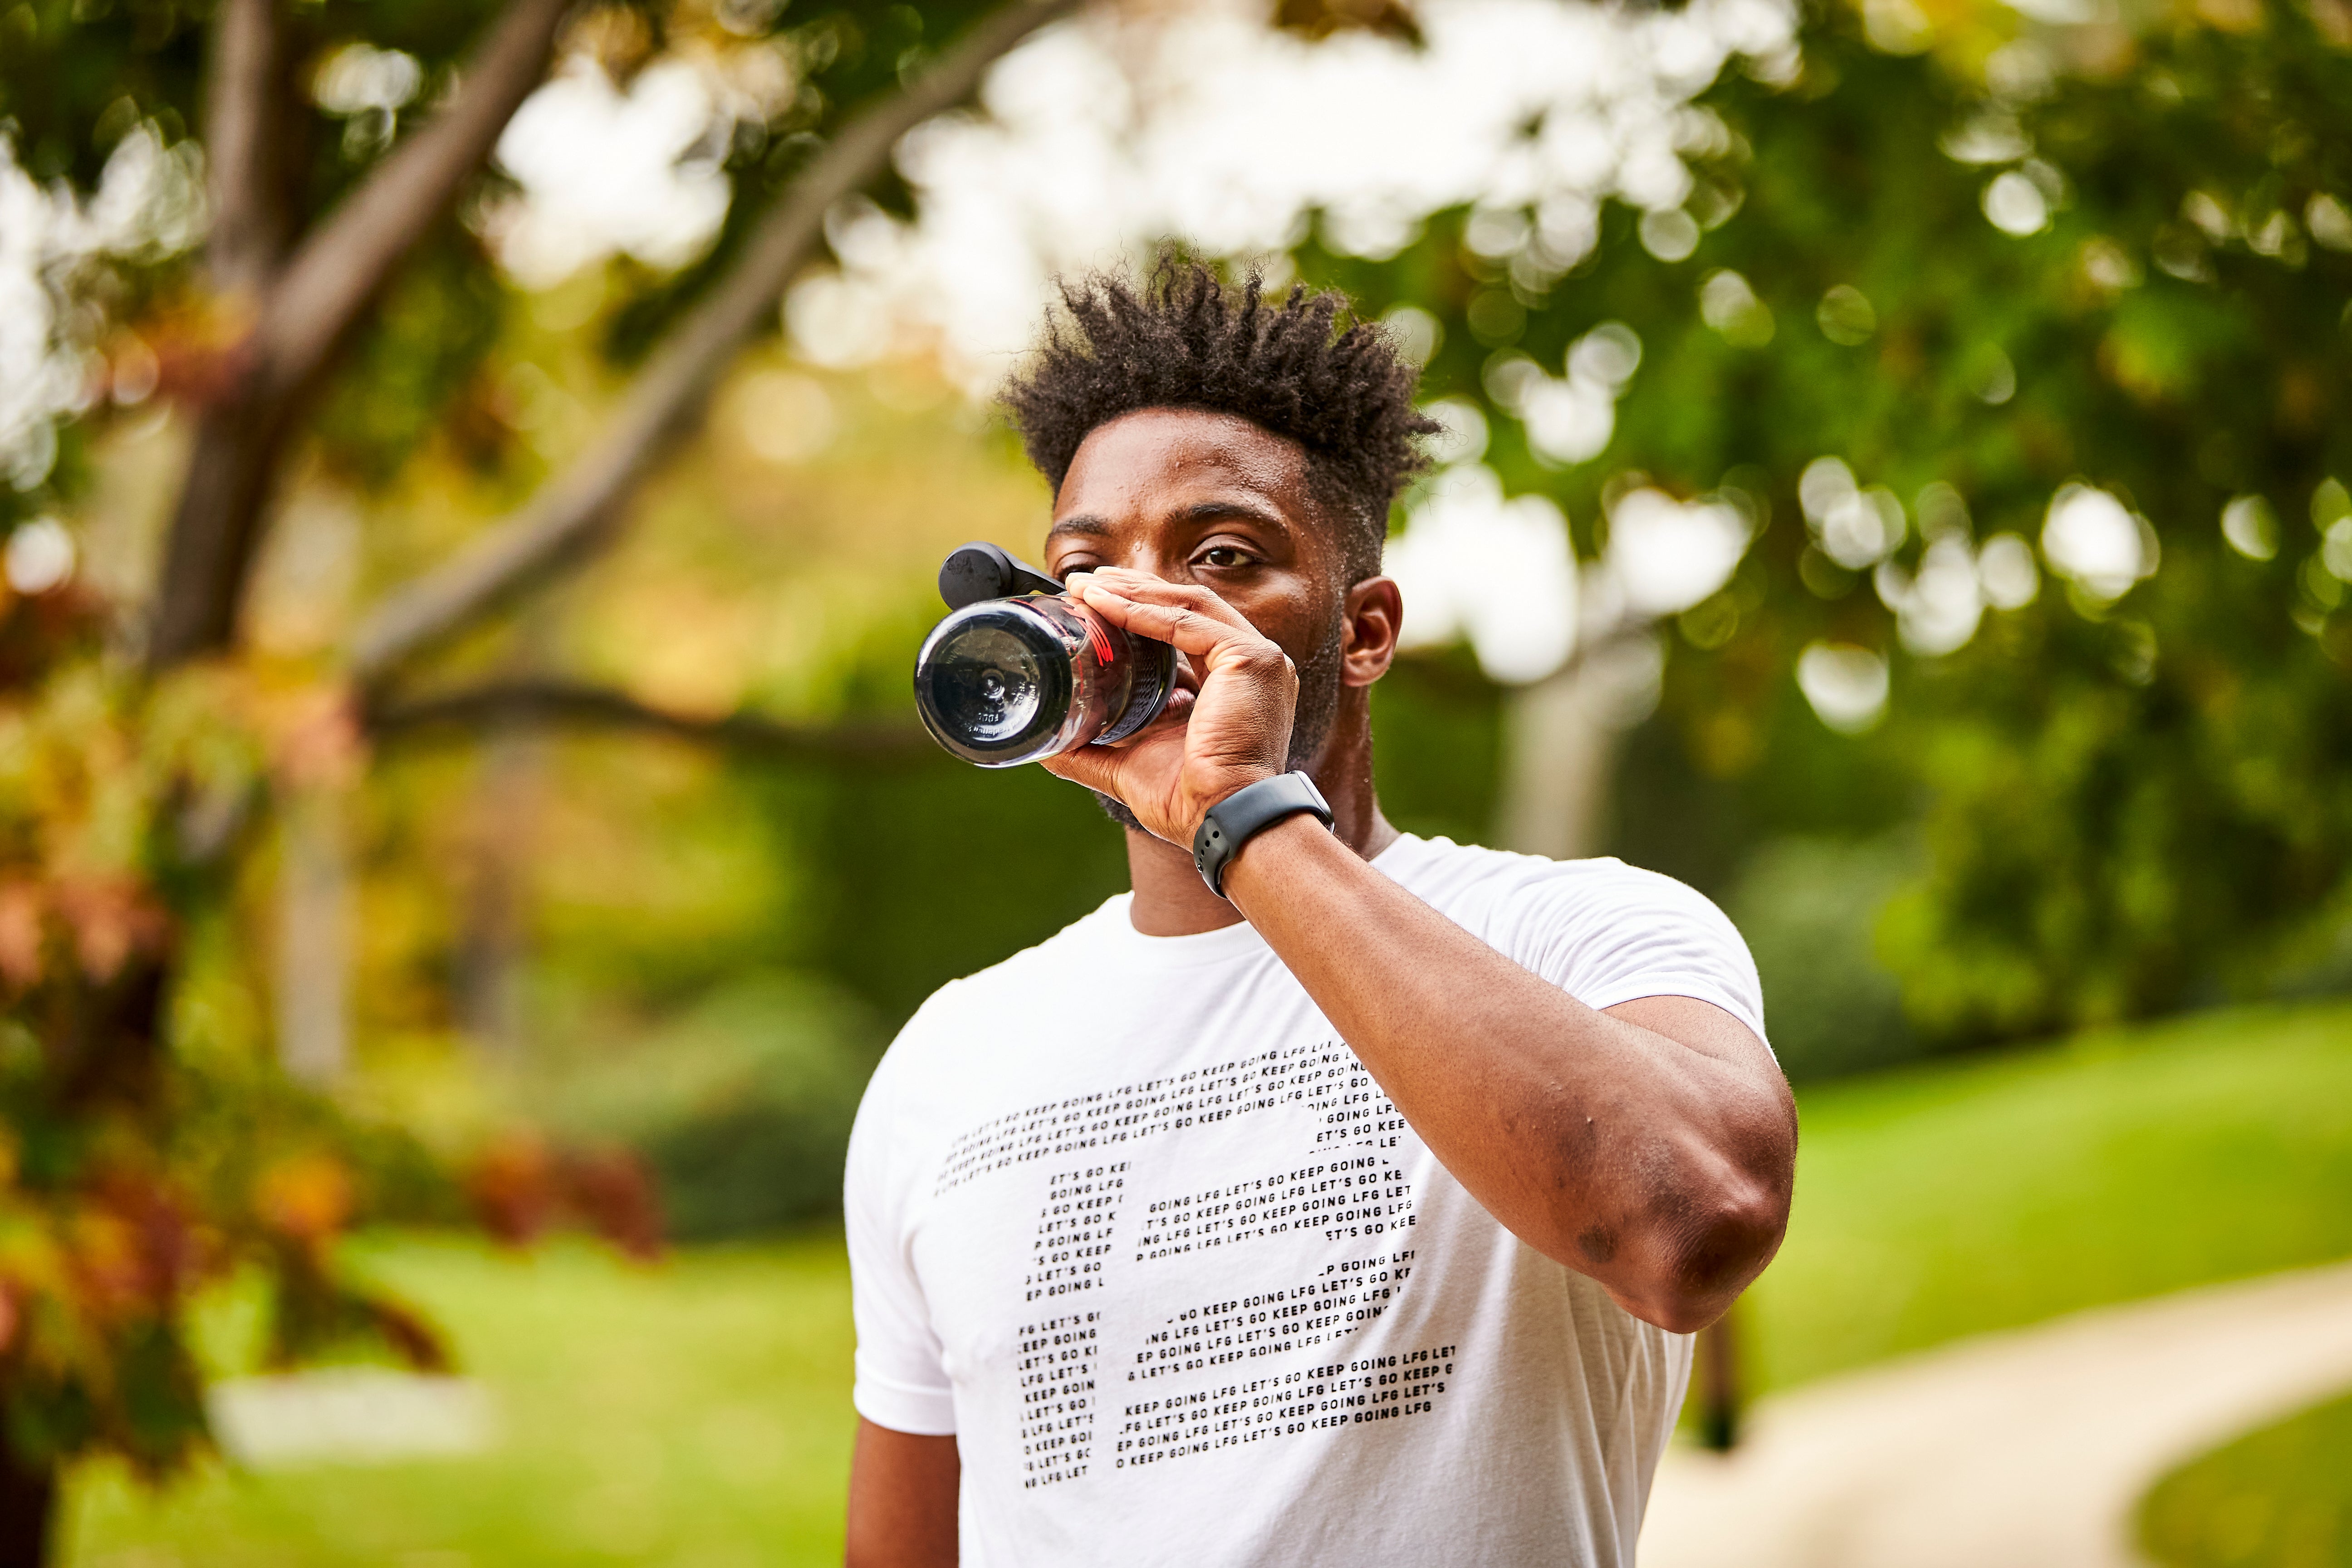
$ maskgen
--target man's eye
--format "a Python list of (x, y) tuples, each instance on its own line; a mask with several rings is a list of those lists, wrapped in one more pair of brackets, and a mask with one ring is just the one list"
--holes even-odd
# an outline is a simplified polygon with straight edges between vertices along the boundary
[(1234, 568), (1251, 564), (1251, 559), (1246, 552), (1235, 547), (1218, 546), (1204, 552), (1201, 558), (1202, 564), (1214, 568)]

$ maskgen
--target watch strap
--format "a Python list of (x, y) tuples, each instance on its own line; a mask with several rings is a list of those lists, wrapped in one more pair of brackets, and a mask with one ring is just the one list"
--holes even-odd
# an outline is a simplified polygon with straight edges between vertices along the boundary
[(1332, 811), (1307, 773), (1293, 771), (1242, 788), (1210, 808), (1194, 834), (1192, 847), (1196, 867), (1212, 891), (1223, 899), (1222, 880), (1225, 869), (1249, 838), (1276, 823), (1302, 813), (1314, 815), (1327, 829), (1333, 826)]

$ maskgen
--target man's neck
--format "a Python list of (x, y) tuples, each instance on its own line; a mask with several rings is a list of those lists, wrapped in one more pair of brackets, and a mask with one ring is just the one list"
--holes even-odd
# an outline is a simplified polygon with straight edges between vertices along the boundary
[[(1129, 828), (1126, 834), (1133, 894), (1129, 911), (1132, 927), (1146, 936), (1193, 935), (1237, 923), (1244, 918), (1234, 906), (1210, 890), (1194, 864), (1189, 846), (1178, 847), (1140, 829)], [(1341, 778), (1328, 777), (1324, 769), (1313, 770), (1316, 782), (1333, 809), (1335, 834), (1361, 858), (1370, 860), (1393, 843), (1401, 833), (1381, 815), (1366, 756), (1364, 765), (1345, 769)]]

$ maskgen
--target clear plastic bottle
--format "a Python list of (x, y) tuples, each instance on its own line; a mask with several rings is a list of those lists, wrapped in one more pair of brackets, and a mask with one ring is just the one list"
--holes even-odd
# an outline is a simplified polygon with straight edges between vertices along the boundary
[(1160, 714), (1174, 687), (1175, 653), (1167, 643), (1130, 636), (1066, 598), (1033, 596), (989, 599), (957, 609), (934, 627), (919, 652), (914, 682), (919, 710), (928, 730), (950, 752), (983, 767), (1005, 767), (1039, 760), (1090, 743), (1108, 743), (1130, 736)]

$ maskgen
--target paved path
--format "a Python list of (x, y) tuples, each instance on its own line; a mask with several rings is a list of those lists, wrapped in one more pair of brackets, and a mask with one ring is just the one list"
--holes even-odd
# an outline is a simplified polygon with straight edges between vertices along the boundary
[(1961, 1342), (1759, 1403), (1737, 1453), (1725, 1458), (1677, 1447), (1661, 1468), (1641, 1544), (1640, 1568), (2137, 1568), (2132, 1515), (2149, 1484), (2176, 1465), (2241, 1434), (2352, 1387), (2352, 1263), (2200, 1289)]
[(207, 1393), (208, 1414), (224, 1449), (238, 1462), (257, 1469), (315, 1463), (386, 1463), (475, 1454), (494, 1445), (498, 1423), (489, 1393), (478, 1384), (457, 1377), (415, 1374), (374, 1366), (321, 1368), (285, 1374), (232, 1379), (214, 1385)]

